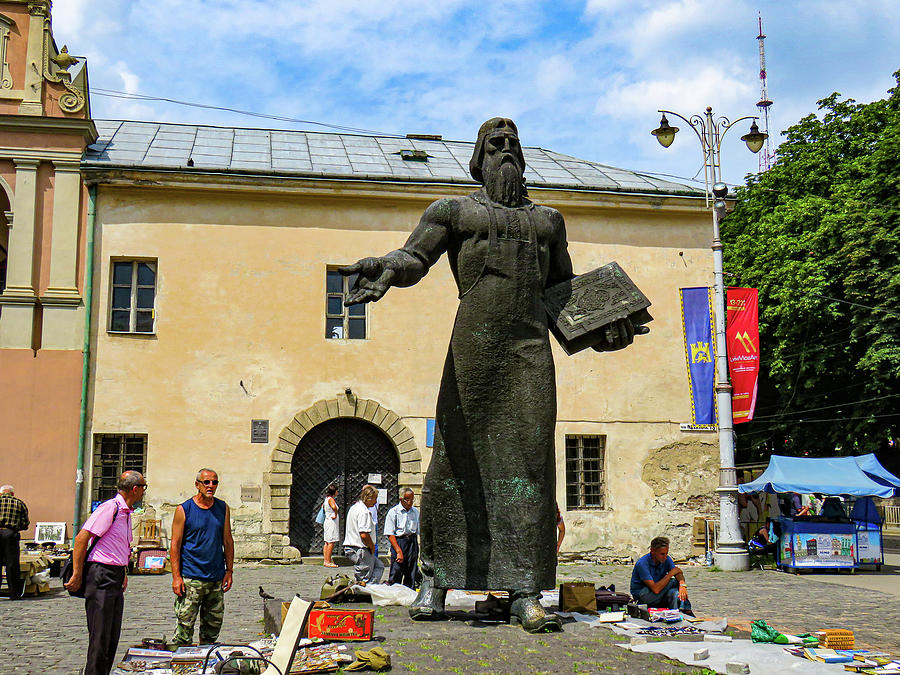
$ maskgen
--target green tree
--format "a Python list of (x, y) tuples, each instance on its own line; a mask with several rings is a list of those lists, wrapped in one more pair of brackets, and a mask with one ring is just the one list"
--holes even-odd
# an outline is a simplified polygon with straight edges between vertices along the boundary
[(818, 102), (821, 116), (810, 114), (787, 130), (775, 164), (767, 173), (748, 176), (747, 185), (738, 189), (735, 209), (722, 224), (728, 285), (758, 287), (760, 300), (761, 368), (755, 421), (738, 426), (738, 451), (741, 461), (764, 459), (769, 453), (818, 455), (855, 454), (875, 451), (892, 465), (900, 453), (900, 292), (900, 70), (888, 98), (862, 105), (835, 93)]

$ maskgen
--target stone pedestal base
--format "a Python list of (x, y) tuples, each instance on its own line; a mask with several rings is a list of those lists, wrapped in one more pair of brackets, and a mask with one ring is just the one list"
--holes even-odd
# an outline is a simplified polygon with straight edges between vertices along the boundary
[(714, 554), (714, 563), (724, 571), (749, 571), (749, 552), (745, 549), (717, 549)]

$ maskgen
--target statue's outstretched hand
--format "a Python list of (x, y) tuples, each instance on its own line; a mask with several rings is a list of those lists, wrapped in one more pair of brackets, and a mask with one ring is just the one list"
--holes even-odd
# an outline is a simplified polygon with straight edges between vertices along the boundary
[(378, 300), (382, 297), (391, 285), (391, 282), (395, 275), (395, 271), (386, 264), (383, 258), (368, 257), (362, 259), (355, 263), (338, 269), (341, 274), (345, 276), (358, 275), (344, 303), (346, 306)]
[(625, 348), (633, 342), (635, 335), (641, 335), (649, 333), (649, 328), (645, 326), (634, 326), (630, 319), (624, 318), (616, 321), (606, 326), (602, 333), (601, 341), (594, 345), (593, 349), (600, 352), (607, 351), (613, 351)]

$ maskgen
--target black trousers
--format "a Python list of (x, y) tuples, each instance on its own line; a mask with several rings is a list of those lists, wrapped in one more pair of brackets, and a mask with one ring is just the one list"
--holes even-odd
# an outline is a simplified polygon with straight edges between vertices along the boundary
[(391, 546), (391, 563), (388, 580), (388, 584), (400, 583), (411, 588), (415, 588), (418, 576), (418, 563), (419, 548), (417, 535), (400, 536), (396, 537), (398, 545), (403, 553), (404, 561), (398, 562), (396, 552)]
[(8, 528), (0, 528), (0, 566), (5, 568), (10, 600), (17, 600), (22, 597), (23, 585), (21, 577), (19, 544), (20, 538), (19, 532)]
[(124, 603), (123, 585), (126, 571), (124, 566), (114, 566), (91, 562), (86, 564), (85, 581), (85, 605), (89, 637), (87, 659), (84, 675), (108, 675), (114, 666), (121, 628)]

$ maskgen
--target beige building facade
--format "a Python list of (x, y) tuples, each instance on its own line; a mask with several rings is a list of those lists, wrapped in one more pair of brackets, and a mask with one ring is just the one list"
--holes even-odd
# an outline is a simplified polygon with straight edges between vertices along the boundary
[[(430, 432), (443, 364), (457, 303), (457, 290), (445, 259), (414, 287), (392, 289), (380, 302), (350, 312), (340, 304), (347, 290), (335, 267), (401, 247), (427, 205), (441, 196), (469, 194), (476, 187), (464, 170), (473, 145), (417, 136), (403, 139), (141, 123), (97, 121), (100, 137), (82, 162), (83, 178), (96, 189), (92, 355), (87, 431), (93, 443), (91, 485), (83, 507), (109, 493), (100, 467), (140, 457), (150, 484), (147, 501), (167, 528), (174, 508), (193, 493), (194, 473), (207, 465), (220, 473), (219, 495), (232, 506), (238, 557), (285, 559), (321, 551), (321, 531), (312, 523), (326, 485), (336, 482), (346, 508), (366, 481), (384, 489), (382, 518), (403, 485), (419, 491), (430, 459)], [(582, 352), (570, 357), (555, 345), (558, 397), (556, 497), (569, 527), (564, 551), (607, 557), (639, 554), (652, 536), (666, 532), (686, 552), (693, 517), (714, 508), (718, 452), (713, 437), (679, 430), (690, 417), (677, 289), (708, 284), (711, 276), (710, 229), (702, 195), (682, 186), (534, 148), (525, 148), (531, 199), (561, 210), (566, 220), (570, 252), (577, 274), (616, 260), (653, 302), (651, 333), (616, 353)]]

